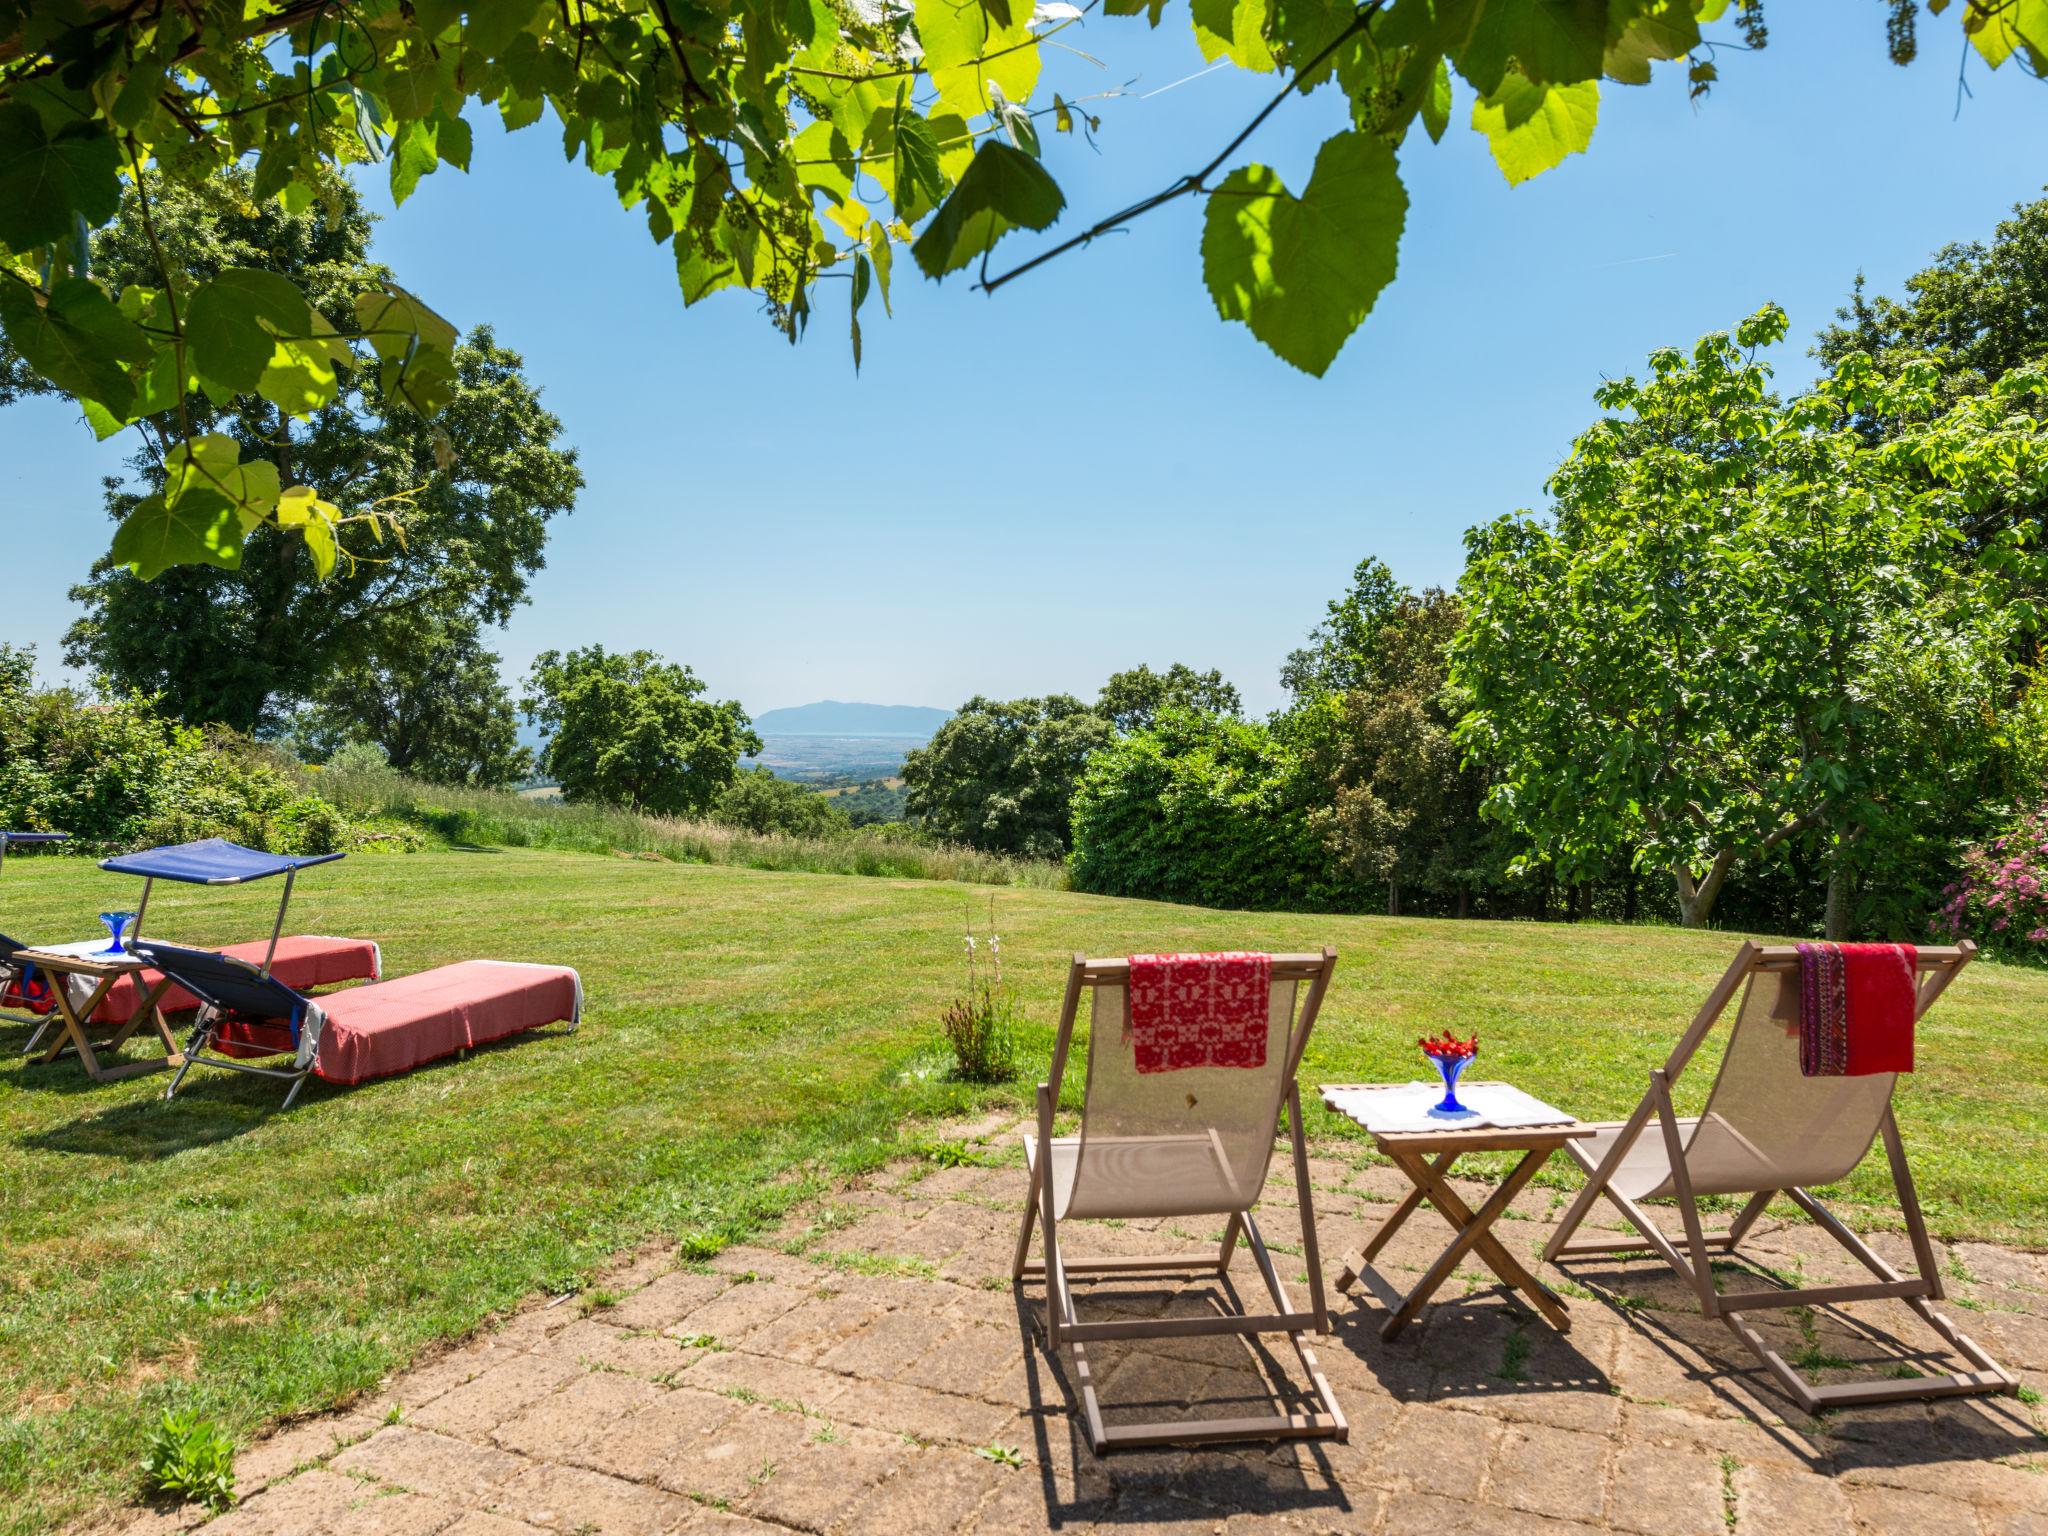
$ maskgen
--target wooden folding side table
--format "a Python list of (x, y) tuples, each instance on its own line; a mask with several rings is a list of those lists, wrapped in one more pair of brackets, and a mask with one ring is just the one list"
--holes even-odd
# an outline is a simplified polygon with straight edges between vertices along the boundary
[[(172, 982), (163, 975), (143, 989), (135, 1011), (106, 1039), (95, 1043), (90, 1039), (89, 1020), (107, 993), (121, 977), (149, 969), (138, 957), (108, 958), (53, 949), (18, 951), (17, 961), (33, 965), (52, 980), (51, 990), (58, 1028), (56, 1038), (35, 1058), (38, 1063), (52, 1062), (67, 1051), (75, 1051), (89, 1076), (98, 1081), (117, 1081), (183, 1063), (180, 1045), (161, 1011), (160, 1001)], [(98, 1053), (114, 1052), (146, 1024), (153, 1025), (165, 1048), (165, 1057), (103, 1067)], [(70, 979), (75, 977), (91, 981), (82, 1001), (74, 1000)]]
[[(1326, 1107), (1358, 1124), (1372, 1136), (1377, 1150), (1395, 1163), (1415, 1186), (1337, 1279), (1338, 1290), (1348, 1289), (1425, 1199), (1436, 1208), (1454, 1229), (1455, 1238), (1383, 1323), (1381, 1337), (1391, 1340), (1413, 1321), (1469, 1251), (1475, 1251), (1502, 1281), (1522, 1293), (1559, 1332), (1570, 1331), (1565, 1303), (1509, 1253), (1489, 1230), (1550, 1157), (1568, 1141), (1596, 1135), (1594, 1127), (1573, 1120), (1531, 1127), (1379, 1131), (1333, 1100), (1334, 1094), (1391, 1085), (1329, 1084), (1320, 1089)], [(1524, 1156), (1476, 1212), (1452, 1189), (1448, 1175), (1456, 1159), (1468, 1151), (1522, 1150)], [(1468, 1084), (1472, 1088), (1498, 1085)]]

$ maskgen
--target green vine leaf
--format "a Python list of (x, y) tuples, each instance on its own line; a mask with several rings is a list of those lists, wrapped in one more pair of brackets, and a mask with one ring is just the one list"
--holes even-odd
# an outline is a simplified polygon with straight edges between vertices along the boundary
[(403, 399), (423, 415), (432, 416), (451, 399), (455, 380), (453, 354), (458, 335), (453, 325), (406, 290), (388, 282), (378, 289), (359, 296), (355, 305), (358, 322), (380, 360), (379, 386), (392, 398)]
[(161, 495), (150, 496), (136, 506), (117, 529), (110, 552), (114, 562), (128, 567), (146, 582), (175, 565), (204, 564), (232, 570), (240, 566), (245, 527), (234, 503), (217, 492), (202, 489), (188, 492), (173, 509)]
[(120, 198), (120, 146), (103, 125), (95, 122), (68, 123), (51, 136), (37, 110), (26, 103), (0, 103), (0, 243), (19, 251), (54, 243), (68, 236), (79, 216), (95, 227), (113, 216)]
[(1238, 66), (1260, 73), (1271, 73), (1277, 65), (1265, 38), (1268, 16), (1267, 0), (1191, 0), (1191, 13), (1195, 37), (1205, 60), (1211, 62), (1226, 57)]
[(1512, 66), (1537, 83), (1558, 84), (1597, 79), (1602, 72), (1608, 39), (1610, 0), (1492, 0), (1479, 9), (1468, 40), (1455, 58), (1460, 73), (1484, 95), (1492, 95)]
[(1452, 102), (1452, 91), (1448, 67), (1443, 58), (1437, 58), (1429, 89), (1421, 104), (1420, 113), (1425, 129), (1432, 142), (1440, 143), (1448, 126)]
[(1570, 85), (1540, 86), (1511, 71), (1493, 94), (1474, 103), (1471, 126), (1486, 135), (1495, 160), (1510, 185), (1516, 185), (1561, 163), (1568, 155), (1584, 151), (1590, 143), (1597, 121), (1600, 83), (1589, 80)]
[(924, 50), (923, 64), (944, 105), (968, 119), (988, 111), (994, 104), (986, 85), (992, 81), (1011, 103), (1027, 101), (1040, 75), (1040, 54), (1028, 26), (1029, 11), (1018, 17), (1004, 0), (916, 0), (915, 15), (918, 38)]
[(956, 187), (912, 248), (913, 257), (928, 277), (937, 278), (964, 266), (989, 249), (1013, 227), (1042, 230), (1057, 220), (1065, 200), (1056, 183), (1036, 159), (1004, 143), (985, 141)]
[(198, 371), (232, 394), (255, 393), (272, 361), (278, 338), (307, 338), (313, 334), (312, 310), (304, 296), (291, 281), (275, 273), (251, 268), (225, 268), (193, 294), (185, 320), (186, 337), (192, 361)]
[(1392, 150), (1378, 136), (1354, 131), (1337, 135), (1324, 143), (1303, 196), (1293, 196), (1273, 169), (1256, 164), (1235, 170), (1209, 198), (1202, 244), (1204, 276), (1219, 313), (1226, 319), (1241, 321), (1278, 356), (1311, 375), (1321, 376), (1370, 311), (1380, 291), (1393, 279), (1408, 203)]
[(237, 514), (245, 533), (270, 517), (280, 501), (280, 477), (276, 466), (265, 460), (240, 461), (238, 443), (224, 434), (208, 433), (174, 446), (166, 455), (163, 498), (169, 513), (183, 513), (187, 501), (198, 496), (203, 507), (212, 505), (208, 498), (219, 497)]
[(148, 363), (154, 352), (148, 336), (121, 313), (94, 282), (79, 277), (59, 280), (43, 304), (25, 284), (0, 274), (0, 320), (9, 341), (29, 365), (82, 401), (98, 404), (117, 426), (131, 419), (136, 390), (127, 366)]
[(338, 561), (338, 543), (334, 529), (340, 518), (340, 509), (323, 499), (310, 487), (301, 485), (288, 488), (278, 498), (275, 516), (279, 527), (298, 530), (308, 549), (318, 576), (323, 581), (332, 575)]
[(1603, 59), (1603, 73), (1615, 82), (1640, 85), (1650, 83), (1652, 63), (1683, 58), (1700, 43), (1699, 20), (1687, 0), (1656, 0), (1631, 16), (1617, 11)]

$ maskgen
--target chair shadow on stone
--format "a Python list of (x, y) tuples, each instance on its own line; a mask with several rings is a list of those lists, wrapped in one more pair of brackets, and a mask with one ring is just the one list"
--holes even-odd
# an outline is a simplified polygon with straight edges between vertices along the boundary
[[(1349, 1513), (1354, 1508), (1320, 1441), (1289, 1441), (1286, 1456), (1266, 1442), (1229, 1442), (1208, 1446), (1165, 1446), (1102, 1458), (1091, 1449), (1082, 1400), (1061, 1357), (1046, 1350), (1037, 1307), (1021, 1283), (1014, 1290), (1018, 1325), (1025, 1351), (1028, 1410), (1049, 1529), (1093, 1523), (1110, 1526), (1170, 1517), (1178, 1505), (1193, 1519), (1201, 1507), (1272, 1515)], [(1191, 1415), (1189, 1422), (1314, 1412), (1317, 1399), (1266, 1341), (1256, 1335), (1209, 1335), (1101, 1340), (1089, 1357), (1103, 1419), (1112, 1425)], [(1141, 1288), (1121, 1279), (1113, 1294), (1076, 1276), (1077, 1299), (1088, 1299), (1095, 1314), (1145, 1320), (1242, 1314), (1244, 1301), (1227, 1274)]]
[[(1575, 1265), (1574, 1279), (1620, 1317), (1633, 1334), (1679, 1372), (1686, 1384), (1768, 1432), (1786, 1451), (1819, 1473), (2040, 1458), (2045, 1442), (2023, 1404), (2002, 1396), (1953, 1396), (1940, 1399), (1852, 1405), (1811, 1419), (1789, 1405), (1775, 1382), (1746, 1347), (1696, 1310), (1692, 1289), (1666, 1270), (1618, 1264), (1597, 1271)], [(1901, 1310), (1871, 1304), (1823, 1304), (1787, 1311), (1760, 1326), (1767, 1343), (1818, 1386), (1887, 1371), (1902, 1381), (1945, 1373), (1948, 1343), (1934, 1328), (1897, 1330)], [(1746, 1286), (1788, 1285), (1786, 1277), (1773, 1269), (1737, 1260), (1716, 1267)], [(1642, 1392), (1624, 1370), (1618, 1384), (1624, 1393)]]

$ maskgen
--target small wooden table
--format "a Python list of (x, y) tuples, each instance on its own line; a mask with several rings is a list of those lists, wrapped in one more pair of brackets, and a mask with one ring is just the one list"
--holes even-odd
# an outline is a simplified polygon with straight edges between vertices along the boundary
[[(160, 1001), (172, 982), (162, 975), (144, 989), (134, 1012), (105, 1041), (91, 1041), (87, 1024), (109, 990), (122, 977), (149, 969), (138, 957), (106, 958), (91, 954), (70, 952), (80, 946), (18, 951), (17, 961), (33, 965), (49, 978), (58, 1031), (55, 1039), (35, 1058), (38, 1063), (50, 1063), (68, 1051), (75, 1051), (89, 1076), (98, 1081), (116, 1081), (182, 1064), (182, 1050), (161, 1010)], [(165, 1056), (103, 1067), (98, 1053), (117, 1051), (146, 1023), (153, 1025), (165, 1048)], [(91, 980), (82, 1001), (73, 1000), (71, 977)]]
[[(1540, 1313), (1561, 1332), (1570, 1330), (1569, 1316), (1563, 1301), (1517, 1261), (1489, 1230), (1552, 1154), (1570, 1140), (1594, 1136), (1596, 1129), (1575, 1120), (1537, 1126), (1380, 1132), (1332, 1100), (1333, 1094), (1390, 1085), (1329, 1084), (1320, 1089), (1326, 1107), (1353, 1120), (1372, 1135), (1378, 1151), (1394, 1162), (1415, 1186), (1342, 1273), (1336, 1284), (1341, 1291), (1363, 1276), (1376, 1255), (1426, 1199), (1455, 1229), (1455, 1238), (1390, 1315), (1381, 1330), (1382, 1338), (1393, 1339), (1411, 1322), (1469, 1252), (1475, 1251), (1502, 1281), (1525, 1294)], [(1467, 1151), (1518, 1150), (1526, 1154), (1476, 1212), (1450, 1187), (1450, 1166)]]

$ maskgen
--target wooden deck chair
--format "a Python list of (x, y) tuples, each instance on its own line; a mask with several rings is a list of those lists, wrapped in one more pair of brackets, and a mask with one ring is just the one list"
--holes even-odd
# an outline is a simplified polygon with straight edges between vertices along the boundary
[[(1210, 1067), (1141, 1075), (1122, 1032), (1128, 1003), (1128, 960), (1072, 958), (1048, 1079), (1037, 1087), (1037, 1135), (1025, 1137), (1029, 1195), (1015, 1251), (1012, 1278), (1045, 1275), (1047, 1347), (1067, 1350), (1093, 1450), (1269, 1438), (1348, 1438), (1348, 1425), (1303, 1334), (1330, 1331), (1315, 1230), (1296, 1070), (1335, 966), (1335, 950), (1272, 957), (1267, 1057), (1263, 1068)], [(1322, 1411), (1258, 1417), (1105, 1425), (1085, 1348), (1094, 1340), (1282, 1332), (1289, 1336)], [(1226, 1272), (1241, 1234), (1276, 1308), (1270, 1313), (1123, 1321), (1080, 1321), (1069, 1286), (1072, 1276)], [(1064, 1224), (1076, 1219), (1222, 1215), (1229, 1220), (1217, 1255), (1070, 1261), (1061, 1247)], [(1310, 1296), (1308, 1310), (1295, 1309), (1249, 1210), (1263, 1190), (1284, 1107), (1287, 1113)], [(1054, 1138), (1054, 1114), (1083, 990), (1092, 1000), (1087, 1086), (1078, 1136)], [(1045, 1260), (1028, 1261), (1033, 1226), (1043, 1225)]]
[[(1760, 1359), (1773, 1378), (1808, 1414), (1852, 1405), (2017, 1391), (2017, 1381), (1931, 1305), (1945, 1294), (1892, 1108), (1895, 1074), (1803, 1077), (1799, 1035), (1800, 963), (1797, 948), (1745, 942), (1663, 1067), (1651, 1071), (1649, 1092), (1627, 1122), (1599, 1125), (1597, 1137), (1566, 1146), (1589, 1178), (1543, 1251), (1544, 1260), (1653, 1251), (1695, 1288), (1704, 1316), (1720, 1319)], [(1888, 1298), (1902, 1300), (1975, 1369), (1948, 1375), (1811, 1386), (1742, 1318), (1746, 1312)], [(1777, 1290), (1717, 1292), (1710, 1255), (1733, 1252), (1775, 1195), (1782, 1192), (1876, 1277), (1871, 1282)], [(1904, 1277), (1815, 1199), (1806, 1188), (1838, 1181), (1857, 1167), (1881, 1137), (1919, 1273)], [(1680, 1118), (1673, 1109), (1671, 1086), (1739, 990), (1743, 995), (1716, 1080), (1700, 1116)], [(1920, 948), (1916, 1019), (1924, 1014), (1976, 952), (1967, 941), (1955, 947)], [(1572, 1236), (1601, 1197), (1610, 1202), (1642, 1236), (1572, 1242)], [(1725, 1231), (1704, 1231), (1697, 1203), (1701, 1195), (1749, 1196)], [(1684, 1231), (1668, 1236), (1642, 1204), (1655, 1198), (1676, 1201)]]

